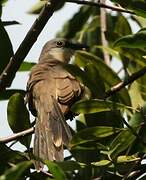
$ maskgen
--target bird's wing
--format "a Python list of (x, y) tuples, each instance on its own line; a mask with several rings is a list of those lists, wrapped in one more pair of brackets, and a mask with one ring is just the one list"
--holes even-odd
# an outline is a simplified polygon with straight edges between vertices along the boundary
[(78, 99), (81, 95), (83, 88), (83, 87), (80, 82), (75, 79), (70, 73), (65, 70), (63, 66), (60, 65), (55, 67), (55, 72), (54, 77), (56, 84), (56, 96), (60, 104), (69, 105), (70, 105)]

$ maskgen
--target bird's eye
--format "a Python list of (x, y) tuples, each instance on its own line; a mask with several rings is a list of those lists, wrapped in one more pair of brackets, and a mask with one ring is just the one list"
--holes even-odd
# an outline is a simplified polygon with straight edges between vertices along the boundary
[(61, 41), (57, 41), (56, 44), (58, 47), (61, 47), (65, 44)]

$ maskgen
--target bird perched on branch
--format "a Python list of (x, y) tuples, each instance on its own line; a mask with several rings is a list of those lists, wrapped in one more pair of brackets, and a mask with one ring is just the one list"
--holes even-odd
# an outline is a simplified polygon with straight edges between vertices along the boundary
[[(44, 46), (41, 53), (38, 64), (33, 67), (28, 81), (27, 88), (27, 95), (30, 112), (36, 117), (35, 133), (34, 144), (34, 148), (33, 152), (35, 156), (43, 160), (60, 161), (64, 160), (63, 153), (63, 145), (67, 146), (72, 136), (69, 127), (64, 119), (70, 114), (70, 109), (71, 105), (81, 97), (84, 88), (69, 72), (65, 70), (64, 65), (68, 63), (75, 50), (86, 48), (86, 46), (79, 44), (74, 44), (69, 41), (65, 39), (54, 39), (47, 42)], [(43, 168), (43, 163), (36, 159), (35, 164), (36, 169), (39, 170)]]

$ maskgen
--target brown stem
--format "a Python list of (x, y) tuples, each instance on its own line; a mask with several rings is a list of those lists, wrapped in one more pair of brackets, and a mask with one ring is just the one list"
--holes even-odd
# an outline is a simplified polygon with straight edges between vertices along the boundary
[(136, 72), (131, 75), (125, 80), (119, 83), (112, 87), (111, 88), (110, 90), (106, 91), (104, 98), (107, 98), (111, 96), (115, 93), (119, 91), (124, 87), (130, 84), (139, 78), (143, 76), (146, 72), (146, 67), (145, 67), (140, 70)]
[[(100, 8), (100, 18), (101, 32), (101, 42), (102, 46), (107, 47), (108, 45), (108, 41), (106, 40), (105, 33), (107, 30), (107, 25), (106, 21), (107, 23), (106, 16), (106, 9), (104, 8)], [(108, 65), (110, 65), (110, 57), (108, 53), (104, 50), (103, 49), (104, 62)], [(100, 2), (105, 4), (106, 0), (101, 0)]]
[(17, 140), (20, 138), (25, 137), (23, 136), (27, 136), (33, 133), (34, 131), (34, 127), (32, 127), (28, 129), (20, 132), (18, 133), (13, 134), (7, 137), (0, 138), (0, 143), (7, 143), (12, 141)]
[(99, 2), (98, 3), (89, 1), (81, 0), (67, 0), (67, 2), (69, 2), (79, 4), (93, 6), (98, 6), (96, 7), (102, 8), (111, 9), (113, 11), (123, 12), (125, 13), (136, 14), (134, 12), (127, 10), (126, 9), (114, 6), (110, 6)]
[(39, 16), (34, 23), (31, 28), (28, 32), (26, 36), (18, 48), (16, 52), (10, 60), (8, 64), (0, 76), (0, 90), (4, 90), (5, 88), (10, 86), (15, 76), (15, 75), (21, 64), (30, 50), (34, 43), (36, 42), (37, 38), (43, 29), (49, 19), (52, 15), (57, 5), (57, 0), (50, 0), (50, 2), (46, 3)]

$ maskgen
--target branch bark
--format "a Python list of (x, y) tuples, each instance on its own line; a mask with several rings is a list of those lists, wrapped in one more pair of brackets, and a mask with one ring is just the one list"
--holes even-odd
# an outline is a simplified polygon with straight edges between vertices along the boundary
[(146, 74), (146, 67), (145, 67), (140, 70), (136, 72), (129, 76), (126, 80), (119, 83), (112, 87), (111, 88), (110, 90), (106, 91), (104, 98), (106, 99), (107, 98), (111, 96), (122, 89), (124, 87), (130, 84), (136, 80), (141, 77), (145, 74)]
[(127, 10), (126, 9), (114, 6), (110, 6), (99, 2), (98, 3), (89, 1), (81, 0), (67, 0), (67, 2), (79, 4), (83, 5), (96, 6), (96, 7), (109, 9), (113, 11), (123, 12), (125, 13), (136, 14), (134, 12)]
[[(101, 29), (100, 27), (101, 31), (101, 42), (102, 46), (107, 47), (108, 45), (108, 41), (106, 40), (105, 33), (107, 30), (107, 22), (106, 18), (107, 20), (106, 15), (106, 9), (104, 8), (100, 8), (100, 21)], [(110, 57), (108, 53), (104, 50), (103, 51), (104, 61), (109, 67), (110, 63)], [(105, 4), (106, 0), (100, 0), (102, 1), (100, 2)]]
[[(34, 43), (36, 42), (37, 38), (52, 15), (58, 4), (57, 0), (50, 0), (50, 1), (46, 3), (39, 16), (34, 23), (31, 28), (28, 32), (26, 36), (18, 48), (16, 52), (10, 60), (8, 64), (0, 76), (0, 91), (4, 90), (5, 88), (10, 86), (15, 76), (15, 75), (19, 68), (21, 64), (30, 50)], [(65, 1), (63, 0), (59, 0), (63, 2)]]
[(33, 133), (34, 131), (34, 127), (33, 127), (31, 128), (30, 128), (26, 130), (22, 131), (18, 133), (13, 134), (7, 137), (0, 138), (0, 143), (7, 143), (12, 141), (17, 140), (20, 138), (25, 137), (23, 136), (27, 136)]

